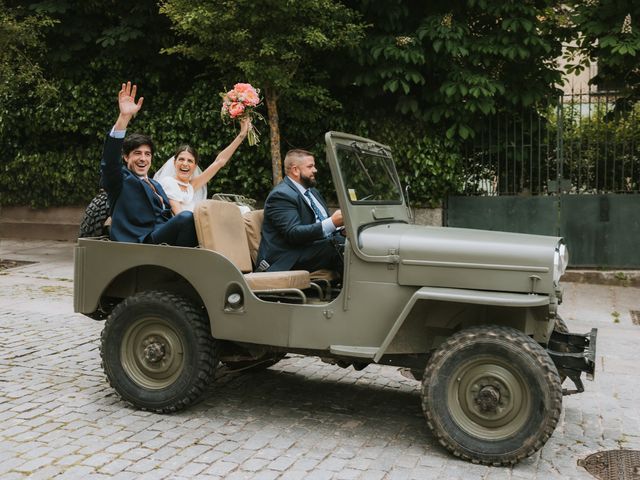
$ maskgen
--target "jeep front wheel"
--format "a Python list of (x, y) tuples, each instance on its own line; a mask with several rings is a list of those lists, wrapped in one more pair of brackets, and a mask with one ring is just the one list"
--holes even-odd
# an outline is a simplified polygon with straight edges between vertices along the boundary
[(186, 299), (170, 293), (153, 291), (140, 293), (128, 298), (116, 307), (106, 321), (101, 337), (101, 349), (102, 365), (110, 384), (122, 398), (139, 408), (164, 413), (180, 410), (199, 400), (214, 377), (218, 351), (217, 343), (211, 336), (203, 310)]
[(484, 326), (466, 329), (453, 335), (439, 347), (431, 357), (425, 371), (422, 384), (422, 407), (429, 426), (440, 443), (455, 455), (474, 462), (489, 465), (510, 465), (530, 456), (544, 445), (556, 427), (562, 406), (562, 390), (557, 370), (550, 357), (541, 346), (518, 330), (496, 326)]

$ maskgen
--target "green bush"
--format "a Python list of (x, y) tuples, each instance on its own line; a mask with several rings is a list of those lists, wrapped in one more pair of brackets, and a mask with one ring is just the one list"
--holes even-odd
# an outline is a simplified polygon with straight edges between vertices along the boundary
[[(0, 205), (29, 205), (35, 207), (81, 205), (87, 204), (99, 189), (99, 165), (104, 136), (115, 120), (117, 113), (113, 81), (74, 83), (68, 82), (57, 85), (58, 94), (46, 103), (34, 104), (29, 102), (5, 117), (0, 139), (5, 146), (0, 179)], [(410, 184), (412, 201), (420, 205), (438, 205), (448, 192), (456, 189), (459, 159), (454, 145), (448, 141), (431, 138), (414, 125), (399, 119), (359, 112), (326, 112), (322, 119), (283, 115), (283, 153), (290, 148), (305, 148), (314, 152), (318, 161), (320, 184), (329, 198), (333, 197), (329, 171), (325, 161), (324, 133), (328, 130), (338, 130), (369, 137), (392, 147), (402, 182)], [(129, 132), (143, 132), (152, 136), (157, 147), (152, 172), (161, 166), (179, 144), (190, 143), (198, 149), (205, 168), (237, 133), (237, 126), (222, 124), (219, 113), (220, 97), (209, 81), (201, 80), (181, 96), (151, 88), (144, 89), (145, 103), (140, 115), (130, 124)], [(242, 145), (229, 163), (209, 185), (209, 195), (216, 192), (239, 193), (263, 201), (271, 187), (271, 164), (268, 140), (268, 125), (257, 123), (263, 141), (256, 147)]]
[(625, 109), (615, 109), (615, 97), (610, 97), (596, 98), (597, 102), (590, 104), (568, 103), (563, 106), (562, 126), (558, 129), (558, 119), (555, 115), (551, 116), (551, 131), (562, 131), (563, 161), (563, 174), (565, 179), (570, 179), (573, 193), (627, 193), (640, 191), (638, 176), (640, 169), (640, 101)]

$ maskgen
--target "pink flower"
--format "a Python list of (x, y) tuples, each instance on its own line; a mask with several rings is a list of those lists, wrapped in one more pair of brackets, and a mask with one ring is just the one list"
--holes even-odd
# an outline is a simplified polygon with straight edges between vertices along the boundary
[(238, 102), (234, 102), (228, 107), (228, 111), (231, 118), (236, 118), (240, 116), (244, 113), (245, 109), (245, 105), (242, 103)]
[[(231, 91), (219, 93), (222, 98), (222, 104), (220, 112), (223, 121), (233, 120), (246, 117), (252, 118), (257, 118), (264, 121), (264, 119), (255, 109), (261, 102), (260, 95), (260, 91), (247, 83), (237, 83)], [(259, 133), (252, 122), (248, 134), (248, 139), (249, 145), (256, 145), (259, 141)]]
[(245, 106), (256, 106), (260, 101), (258, 93), (250, 84), (246, 83), (238, 83), (234, 85), (233, 93), (234, 91), (237, 95), (237, 101), (241, 101)]
[(245, 93), (249, 91), (251, 91), (255, 92), (254, 88), (249, 84), (247, 83), (238, 83), (234, 85), (234, 90), (239, 93)]
[(225, 96), (225, 100), (230, 102), (234, 102), (238, 101), (238, 94), (236, 91), (232, 90), (228, 92), (227, 92)]

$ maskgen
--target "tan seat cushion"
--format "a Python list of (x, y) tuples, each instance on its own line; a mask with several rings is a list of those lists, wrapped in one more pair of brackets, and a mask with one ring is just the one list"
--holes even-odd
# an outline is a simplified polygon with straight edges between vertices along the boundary
[(338, 280), (339, 276), (337, 272), (332, 270), (324, 269), (320, 269), (310, 273), (310, 277), (312, 281), (315, 280), (322, 280), (330, 282)]
[(245, 225), (246, 235), (251, 259), (254, 265), (256, 265), (261, 238), (261, 230), (264, 217), (264, 210), (254, 210), (245, 213), (243, 216)]
[[(261, 230), (264, 219), (264, 210), (254, 210), (243, 214), (246, 232), (247, 241), (253, 266), (257, 264), (257, 259), (259, 247), (261, 239)], [(337, 272), (326, 269), (322, 269), (310, 273), (311, 280), (322, 280), (330, 282), (340, 279)]]
[(300, 289), (307, 289), (310, 285), (310, 281), (309, 272), (300, 270), (295, 271), (273, 272), (249, 273), (244, 275), (245, 279), (252, 290), (273, 290), (293, 288)]
[[(194, 219), (200, 247), (218, 252), (226, 257), (243, 273), (249, 287), (253, 290), (305, 289), (310, 287), (309, 272), (305, 271), (268, 272), (252, 273), (252, 265), (246, 231), (245, 222), (238, 206), (229, 202), (213, 200), (205, 200), (196, 204), (194, 211)], [(259, 234), (261, 226), (261, 221), (258, 228)]]
[(244, 222), (238, 206), (229, 202), (213, 200), (205, 200), (197, 203), (194, 209), (194, 218), (197, 236), (201, 247), (220, 253), (230, 260), (241, 272), (246, 273), (253, 271), (245, 230)]

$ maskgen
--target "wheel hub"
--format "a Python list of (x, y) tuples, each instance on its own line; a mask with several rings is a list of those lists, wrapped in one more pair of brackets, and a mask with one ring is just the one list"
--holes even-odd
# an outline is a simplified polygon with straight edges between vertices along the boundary
[(121, 348), (121, 361), (122, 367), (128, 376), (141, 387), (153, 390), (166, 388), (173, 384), (181, 374), (184, 368), (185, 347), (181, 336), (169, 321), (159, 316), (144, 316), (135, 321), (127, 330), (123, 336)]
[(150, 339), (144, 349), (144, 357), (147, 362), (154, 364), (159, 362), (165, 358), (166, 353), (166, 349), (164, 344), (160, 342), (155, 339)]
[(519, 373), (508, 364), (495, 357), (488, 355), (473, 359), (460, 365), (448, 386), (448, 399), (453, 419), (462, 429), (473, 436), (487, 440), (494, 440), (506, 438), (514, 434), (527, 419), (530, 406), (528, 402), (529, 394), (528, 387)]
[(489, 386), (485, 386), (480, 389), (475, 399), (475, 403), (476, 403), (481, 411), (485, 413), (496, 413), (498, 406), (500, 403), (500, 391), (496, 388), (490, 385)]

